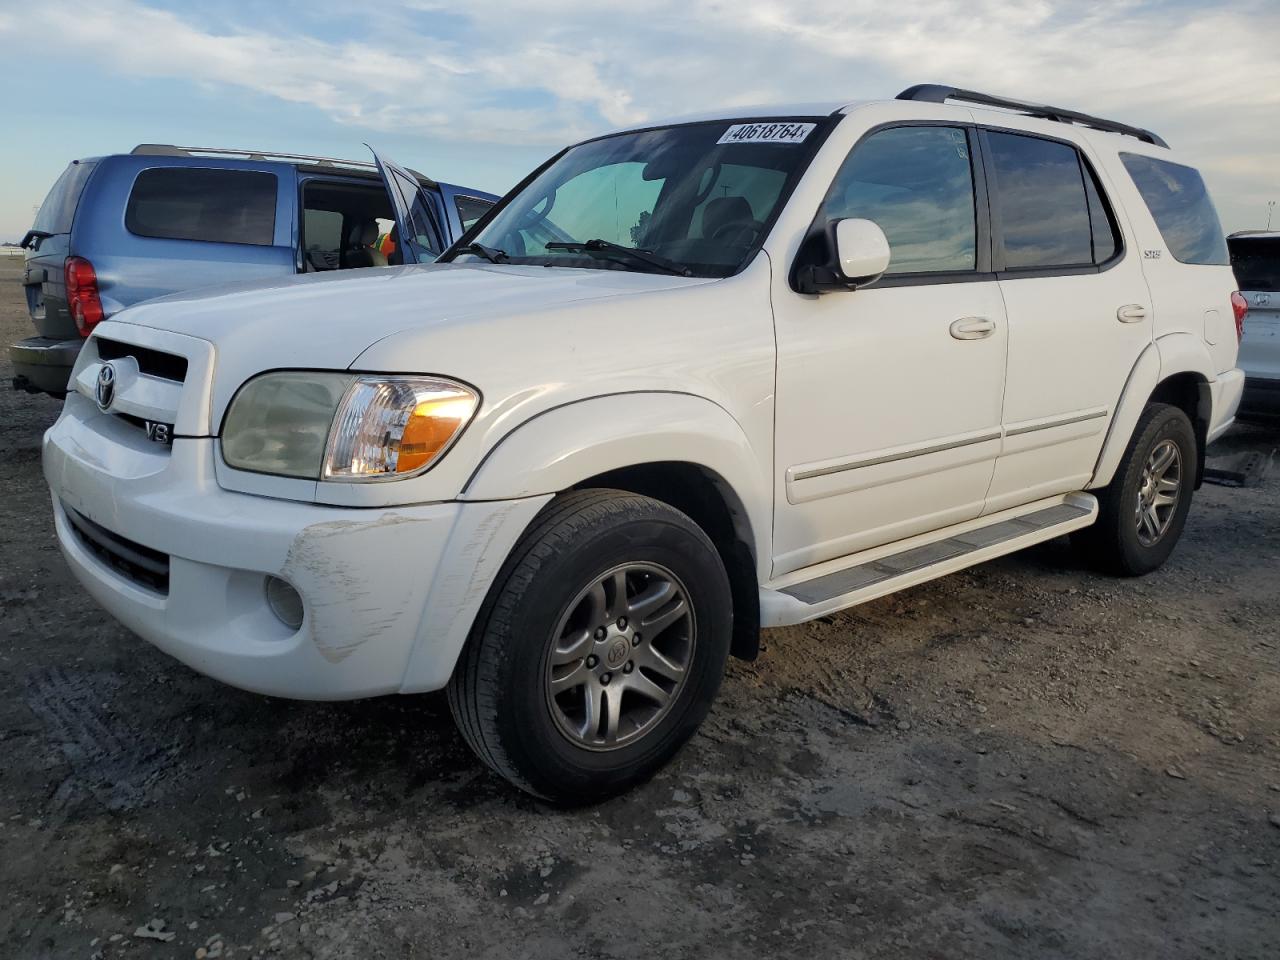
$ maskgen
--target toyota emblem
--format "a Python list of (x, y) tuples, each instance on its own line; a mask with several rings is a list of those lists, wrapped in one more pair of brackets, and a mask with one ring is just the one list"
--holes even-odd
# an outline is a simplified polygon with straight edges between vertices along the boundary
[(110, 362), (106, 362), (100, 368), (95, 387), (95, 399), (98, 407), (104, 413), (108, 411), (114, 399), (116, 376), (116, 371)]

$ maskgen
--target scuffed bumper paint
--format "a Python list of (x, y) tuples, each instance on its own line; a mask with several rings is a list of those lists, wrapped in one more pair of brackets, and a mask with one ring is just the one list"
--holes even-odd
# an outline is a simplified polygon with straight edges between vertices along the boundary
[[(476, 612), (509, 549), (548, 497), (486, 503), (437, 503), (378, 509), (348, 509), (273, 499), (228, 491), (217, 486), (213, 470), (214, 445), (211, 439), (180, 439), (163, 452), (126, 432), (136, 428), (99, 423), (88, 429), (75, 402), (44, 438), (44, 470), (51, 489), (57, 534), (64, 555), (80, 582), (102, 607), (141, 637), (195, 669), (231, 685), (261, 693), (303, 699), (345, 699), (438, 688), (447, 681)], [(113, 533), (169, 557), (168, 593), (131, 579), (89, 548), (68, 520), (70, 509)], [(269, 575), (287, 580), (303, 597), (304, 620), (296, 631), (276, 617), (267, 602), (265, 587)]]

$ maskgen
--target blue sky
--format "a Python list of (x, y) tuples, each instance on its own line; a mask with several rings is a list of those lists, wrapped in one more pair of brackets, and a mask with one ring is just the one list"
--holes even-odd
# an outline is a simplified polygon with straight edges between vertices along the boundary
[(1269, 199), (1280, 199), (1280, 2), (1191, 3), (1186, 0), (1111, 0), (1104, 2), (929, 0), (893, 5), (875, 0), (631, 0), (627, 3), (518, 0), (466, 6), (423, 0), (384, 0), (366, 5), (330, 0), (202, 0), (98, 0), (87, 2), (0, 0), (0, 63), (4, 64), (5, 136), (0, 141), (0, 240), (20, 238), (51, 182), (72, 158), (123, 151), (142, 141), (257, 148), (361, 158), (366, 140), (402, 162), (442, 179), (502, 192), (561, 145), (617, 125), (728, 104), (885, 97), (915, 82), (945, 82), (1087, 110), (1155, 129), (1204, 169), (1228, 230), (1263, 226)]

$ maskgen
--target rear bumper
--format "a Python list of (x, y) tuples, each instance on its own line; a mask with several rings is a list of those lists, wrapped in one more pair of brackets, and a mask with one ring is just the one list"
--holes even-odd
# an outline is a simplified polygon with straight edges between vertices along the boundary
[(1280, 419), (1280, 379), (1256, 377), (1247, 377), (1238, 414), (1241, 418)]
[(9, 357), (13, 367), (13, 385), (15, 389), (33, 393), (65, 394), (72, 368), (84, 342), (81, 338), (63, 339), (35, 336), (9, 346)]
[[(212, 461), (216, 454), (212, 439), (177, 439), (169, 452), (130, 450), (121, 426), (121, 442), (111, 442), (108, 423), (94, 427), (92, 405), (72, 393), (61, 417), (44, 437), (44, 472), (51, 490), (57, 537), (67, 562), (84, 588), (107, 612), (144, 639), (198, 671), (242, 689), (298, 699), (345, 699), (439, 688), (447, 682), (476, 612), (508, 549), (547, 498), (472, 504), (450, 502), (375, 509), (339, 508), (236, 493), (217, 487)], [(302, 626), (294, 630), (274, 614), (265, 594), (268, 576), (284, 579), (302, 596)], [(163, 579), (130, 576), (130, 560), (163, 567)]]

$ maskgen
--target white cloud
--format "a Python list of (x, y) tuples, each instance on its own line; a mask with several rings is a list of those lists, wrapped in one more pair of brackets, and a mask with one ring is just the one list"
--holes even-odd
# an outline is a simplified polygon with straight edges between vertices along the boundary
[[(351, 22), (363, 22), (361, 36), (325, 40), (307, 25), (350, 8), (315, 0), (276, 12), (270, 25), (218, 25), (206, 6), (196, 18), (149, 7), (139, 0), (103, 0), (90, 6), (69, 0), (45, 0), (39, 18), (0, 17), (0, 35), (36, 30), (31, 44), (58, 37), (63, 54), (98, 61), (120, 73), (242, 88), (318, 110), (344, 124), (486, 143), (560, 144), (612, 125), (730, 103), (888, 96), (912, 82), (941, 81), (1032, 99), (1043, 99), (1152, 128), (1202, 162), (1231, 226), (1240, 226), (1278, 190), (1276, 160), (1280, 153), (1280, 58), (1275, 55), (1280, 8), (1273, 0), (1245, 0), (1225, 6), (1133, 0), (1010, 3), (1005, 0), (922, 0), (892, 5), (879, 0), (632, 0), (626, 5), (568, 0), (510, 0), (501, 4), (463, 6), (420, 0), (382, 1)], [(446, 18), (449, 30), (433, 30), (432, 14)]]

